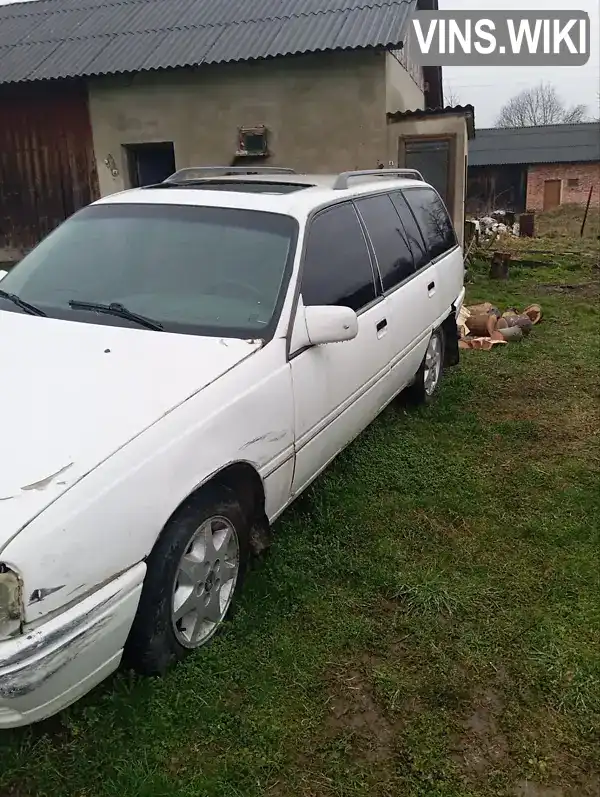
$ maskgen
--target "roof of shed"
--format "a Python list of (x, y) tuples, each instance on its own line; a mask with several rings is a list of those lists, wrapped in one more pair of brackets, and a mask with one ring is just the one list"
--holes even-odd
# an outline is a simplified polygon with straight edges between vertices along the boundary
[(392, 123), (404, 120), (431, 118), (443, 116), (463, 116), (466, 120), (468, 136), (469, 140), (475, 137), (474, 105), (469, 104), (467, 105), (460, 105), (392, 112), (387, 113), (388, 122)]
[(400, 46), (417, 0), (46, 0), (45, 0), (0, 5), (0, 83), (81, 77), (250, 60), (314, 52)]
[(476, 130), (476, 138), (469, 144), (468, 162), (471, 166), (548, 163), (567, 163), (600, 161), (600, 122), (591, 122), (516, 128), (497, 128)]

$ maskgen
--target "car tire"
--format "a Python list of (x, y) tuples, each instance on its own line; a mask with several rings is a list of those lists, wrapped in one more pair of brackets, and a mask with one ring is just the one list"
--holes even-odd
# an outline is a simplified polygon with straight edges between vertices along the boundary
[(218, 486), (204, 489), (184, 503), (168, 522), (147, 560), (147, 572), (138, 609), (125, 650), (126, 661), (141, 675), (162, 675), (174, 664), (209, 642), (220, 630), (231, 612), (233, 603), (241, 589), (249, 560), (250, 523), (234, 493), (227, 488)]
[(443, 376), (445, 351), (445, 340), (443, 330), (438, 328), (432, 334), (424, 357), (413, 382), (406, 390), (406, 397), (412, 405), (427, 405), (432, 401), (439, 388)]

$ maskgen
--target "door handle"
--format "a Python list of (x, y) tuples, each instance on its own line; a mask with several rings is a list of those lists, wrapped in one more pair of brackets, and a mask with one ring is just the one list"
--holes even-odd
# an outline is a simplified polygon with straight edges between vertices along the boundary
[(383, 330), (387, 327), (387, 319), (383, 319), (376, 325), (377, 332), (381, 332)]
[(429, 283), (427, 287), (428, 287), (428, 291), (433, 291), (435, 288), (435, 281), (434, 283), (433, 281)]

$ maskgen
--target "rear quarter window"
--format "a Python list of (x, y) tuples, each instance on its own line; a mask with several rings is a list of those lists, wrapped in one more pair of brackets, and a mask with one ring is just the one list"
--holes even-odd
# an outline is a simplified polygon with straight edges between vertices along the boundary
[(402, 192), (420, 228), (427, 247), (428, 253), (431, 259), (438, 257), (453, 248), (457, 245), (457, 238), (449, 215), (439, 195), (431, 188), (427, 186), (406, 189)]
[(418, 271), (423, 268), (429, 263), (431, 259), (421, 231), (418, 225), (413, 213), (409, 207), (403, 194), (399, 191), (394, 191), (389, 195), (401, 220), (402, 224), (407, 236), (408, 243), (412, 252), (416, 271)]

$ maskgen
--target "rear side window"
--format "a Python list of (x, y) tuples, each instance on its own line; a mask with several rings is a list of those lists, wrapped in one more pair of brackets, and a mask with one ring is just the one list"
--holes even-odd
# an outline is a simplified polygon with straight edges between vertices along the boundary
[(456, 246), (457, 242), (454, 230), (448, 214), (438, 194), (431, 188), (425, 186), (417, 188), (404, 189), (403, 194), (412, 210), (423, 233), (431, 258), (437, 257)]
[(398, 191), (390, 194), (390, 197), (399, 215), (406, 233), (409, 245), (412, 251), (416, 270), (419, 270), (424, 267), (430, 262), (431, 258), (429, 254), (422, 234), (418, 226), (414, 216), (408, 205), (404, 196)]
[(368, 231), (376, 255), (384, 291), (388, 291), (401, 282), (412, 275), (415, 271), (413, 257), (406, 234), (399, 217), (391, 200), (388, 195), (378, 195), (364, 198), (356, 201), (356, 205)]
[(350, 203), (343, 203), (319, 213), (310, 224), (301, 283), (302, 300), (306, 306), (321, 305), (332, 305), (345, 306), (358, 311), (375, 299), (376, 294), (371, 261), (365, 238), (354, 206)]

